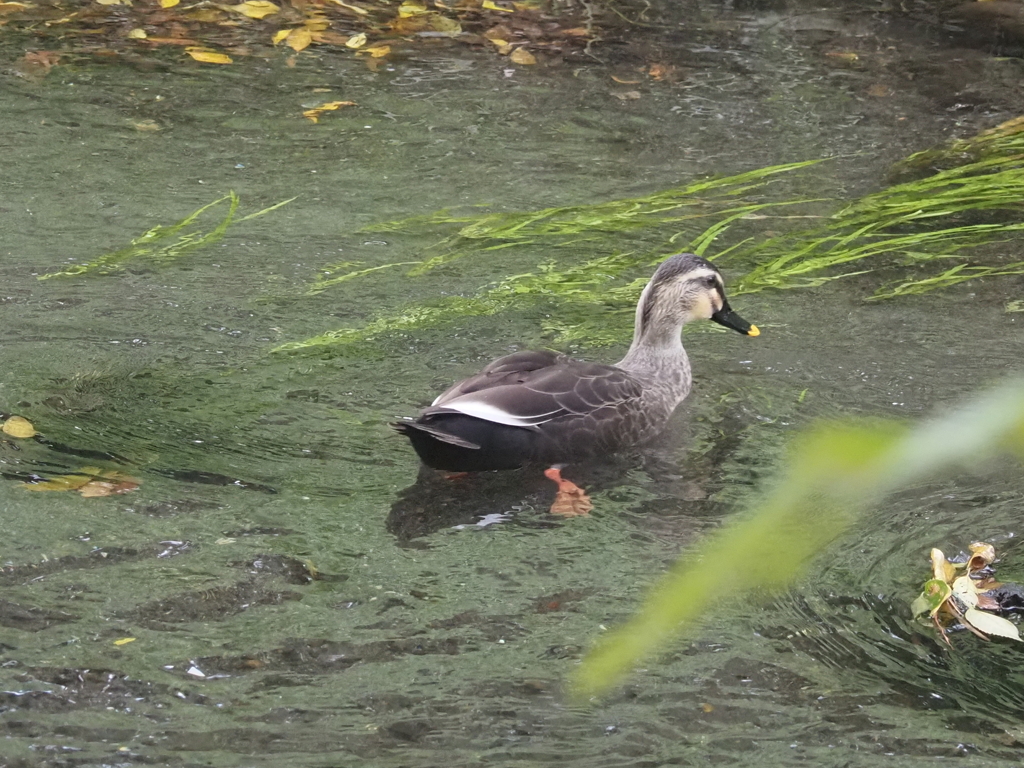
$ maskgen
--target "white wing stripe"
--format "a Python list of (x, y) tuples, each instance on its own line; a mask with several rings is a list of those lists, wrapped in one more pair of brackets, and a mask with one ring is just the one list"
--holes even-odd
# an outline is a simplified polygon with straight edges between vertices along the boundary
[(494, 423), (512, 426), (525, 427), (531, 427), (548, 420), (545, 418), (561, 411), (560, 408), (547, 413), (528, 416), (519, 416), (507, 412), (496, 406), (477, 400), (468, 400), (463, 402), (454, 401), (443, 405), (443, 408)]

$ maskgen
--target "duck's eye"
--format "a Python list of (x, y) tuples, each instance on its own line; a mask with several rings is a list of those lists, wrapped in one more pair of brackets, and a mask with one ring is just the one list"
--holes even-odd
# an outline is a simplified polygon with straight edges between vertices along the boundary
[(717, 281), (715, 277), (711, 275), (705, 277), (704, 281), (705, 285), (709, 288), (715, 288), (717, 285)]

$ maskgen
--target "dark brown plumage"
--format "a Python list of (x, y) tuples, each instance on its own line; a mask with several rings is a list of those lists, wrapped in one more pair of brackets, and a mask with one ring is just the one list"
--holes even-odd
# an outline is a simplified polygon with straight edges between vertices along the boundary
[(522, 351), (495, 360), (476, 375), (452, 385), (415, 419), (392, 425), (408, 438), (424, 463), (430, 467), (452, 471), (477, 471), (515, 468), (528, 463), (560, 464), (604, 455), (647, 440), (660, 431), (679, 402), (688, 394), (691, 383), (689, 362), (679, 336), (684, 322), (707, 317), (746, 335), (758, 335), (758, 330), (732, 312), (726, 301), (720, 272), (709, 262), (691, 254), (681, 254), (664, 261), (646, 287), (638, 303), (634, 341), (624, 359), (615, 365), (582, 362), (552, 351)]

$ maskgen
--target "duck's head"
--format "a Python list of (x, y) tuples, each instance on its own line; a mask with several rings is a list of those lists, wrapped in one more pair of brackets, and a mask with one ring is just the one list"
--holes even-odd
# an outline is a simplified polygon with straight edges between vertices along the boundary
[(712, 263), (694, 254), (679, 254), (669, 258), (661, 264), (645, 289), (638, 304), (636, 322), (639, 335), (658, 329), (676, 328), (692, 320), (709, 319), (745, 335), (756, 336), (760, 333), (758, 328), (744, 320), (730, 308), (726, 299), (722, 275)]

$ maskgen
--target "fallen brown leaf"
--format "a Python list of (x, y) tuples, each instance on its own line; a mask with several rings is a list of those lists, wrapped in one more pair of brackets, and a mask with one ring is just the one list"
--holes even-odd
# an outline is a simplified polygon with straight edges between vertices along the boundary
[(83, 475), (72, 474), (58, 476), (44, 481), (23, 483), (21, 487), (29, 491), (62, 491), (77, 490), (93, 480), (92, 475)]
[(135, 490), (139, 487), (139, 483), (130, 478), (126, 478), (116, 482), (105, 480), (93, 480), (78, 488), (80, 495), (84, 497), (103, 497), (113, 495), (126, 493)]
[(315, 32), (312, 36), (314, 41), (321, 44), (341, 45), (345, 46), (350, 36), (330, 31), (324, 31), (322, 32)]
[(161, 44), (185, 46), (197, 46), (199, 41), (189, 38), (165, 37), (147, 37), (145, 42), (153, 44)]
[(496, 39), (507, 40), (511, 38), (513, 33), (509, 28), (502, 24), (500, 24), (492, 27), (484, 32), (483, 33), (483, 37), (493, 40)]
[(113, 470), (105, 470), (95, 467), (85, 467), (77, 473), (56, 476), (44, 481), (32, 483), (23, 483), (22, 488), (31, 491), (78, 491), (83, 497), (99, 497), (128, 492), (139, 488), (139, 480)]
[(655, 80), (661, 81), (664, 80), (674, 80), (677, 69), (674, 65), (668, 65), (656, 63), (651, 65), (648, 71), (648, 76)]

